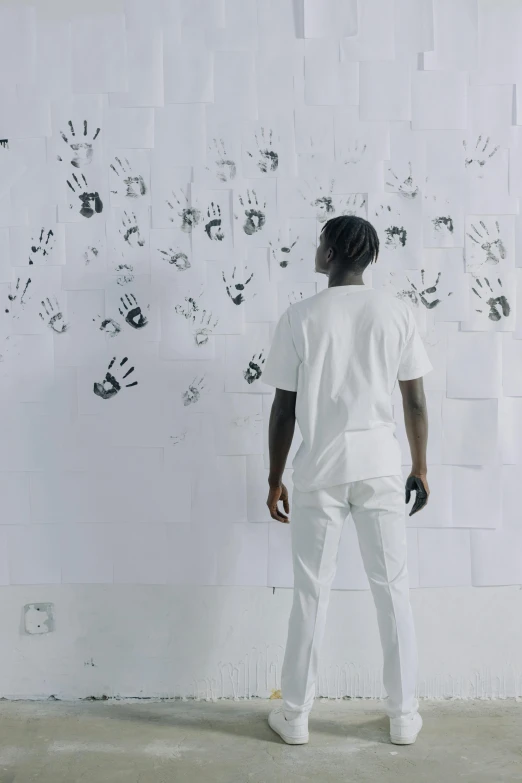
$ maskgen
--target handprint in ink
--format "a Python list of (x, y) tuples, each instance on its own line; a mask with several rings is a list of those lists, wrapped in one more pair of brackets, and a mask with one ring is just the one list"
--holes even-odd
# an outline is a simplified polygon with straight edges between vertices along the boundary
[(191, 266), (189, 259), (186, 253), (179, 250), (175, 250), (171, 248), (167, 250), (159, 250), (160, 253), (165, 256), (165, 260), (171, 265), (180, 271), (184, 271), (190, 268)]
[[(475, 295), (480, 299), (483, 306), (488, 305), (487, 317), (492, 321), (496, 322), (500, 321), (502, 317), (509, 317), (511, 310), (510, 305), (503, 291), (503, 286), (500, 278), (497, 278), (498, 287), (496, 296), (494, 291), (487, 277), (483, 278), (489, 290), (489, 294), (479, 277), (475, 277), (476, 289), (472, 284), (471, 288)], [(476, 312), (485, 313), (485, 306), (483, 310), (476, 308)]]
[[(70, 148), (74, 154), (70, 161), (74, 167), (79, 168), (87, 165), (91, 163), (94, 155), (94, 148), (93, 144), (100, 132), (100, 127), (97, 128), (89, 141), (90, 137), (87, 120), (83, 120), (83, 135), (77, 137), (72, 121), (70, 119), (68, 122), (71, 141), (62, 130), (60, 134), (63, 140)], [(58, 154), (57, 159), (63, 161), (62, 157)], [(78, 139), (84, 139), (81, 141)]]
[(390, 178), (394, 181), (385, 183), (387, 185), (404, 197), (410, 199), (416, 198), (419, 192), (419, 187), (413, 182), (412, 167), (411, 162), (408, 163), (409, 172), (408, 176), (401, 182), (398, 177), (390, 167), (389, 170)]
[(40, 258), (44, 259), (51, 254), (55, 244), (55, 237), (52, 229), (46, 230), (43, 226), (40, 231), (35, 236), (31, 237), (31, 243), (29, 259), (29, 265), (32, 265)]
[(96, 259), (99, 254), (98, 248), (94, 246), (87, 246), (83, 254), (84, 261), (86, 266), (90, 264), (94, 260)]
[(9, 140), (7, 139), (0, 139), (0, 148), (2, 148), (8, 150), (9, 150)]
[(384, 232), (386, 237), (385, 242), (386, 247), (393, 250), (397, 249), (400, 247), (405, 247), (407, 240), (407, 230), (402, 226), (397, 226), (393, 225), (386, 228)]
[(275, 263), (279, 264), (282, 268), (286, 268), (291, 263), (292, 257), (292, 251), (299, 239), (298, 235), (292, 244), (288, 245), (279, 241), (276, 243), (268, 242), (271, 257)]
[(189, 384), (188, 388), (182, 395), (183, 402), (184, 406), (186, 406), (197, 403), (201, 397), (201, 393), (205, 386), (204, 382), (205, 376), (203, 376), (200, 378), (195, 377), (191, 384)]
[(21, 279), (17, 278), (15, 289), (8, 295), (8, 304), (5, 309), (6, 314), (10, 313), (12, 317), (17, 318), (27, 302), (26, 298), (25, 298), (31, 283), (31, 278), (28, 278), (22, 289), (20, 287)]
[(500, 149), (500, 145), (493, 146), (489, 135), (485, 140), (484, 140), (481, 134), (478, 138), (474, 148), (468, 151), (467, 141), (463, 139), (464, 155), (464, 162), (465, 168), (476, 172), (481, 179), (483, 176), (483, 170), (486, 165)]
[(196, 345), (201, 346), (207, 343), (209, 338), (213, 333), (214, 330), (218, 323), (219, 319), (217, 318), (213, 321), (213, 314), (204, 310), (198, 316), (194, 313), (192, 317), (192, 321), (194, 326), (194, 332), (193, 332)]
[(348, 145), (342, 155), (342, 163), (345, 165), (356, 165), (360, 163), (364, 156), (367, 150), (367, 144), (364, 144), (357, 139), (356, 139), (353, 144)]
[[(76, 195), (80, 202), (80, 207), (79, 212), (83, 217), (90, 218), (96, 213), (100, 214), (103, 210), (103, 203), (97, 191), (90, 191), (85, 175), (81, 174), (79, 179), (73, 171), (71, 179), (73, 182), (68, 179), (67, 184), (72, 192)], [(73, 205), (71, 204), (68, 206), (73, 210)]]
[(133, 272), (134, 268), (131, 264), (124, 263), (116, 265), (115, 270), (118, 274), (116, 281), (118, 285), (126, 285), (134, 280), (134, 276)]
[(121, 305), (119, 309), (120, 314), (124, 317), (126, 323), (135, 329), (140, 329), (144, 327), (148, 324), (148, 319), (144, 316), (141, 308), (138, 304), (134, 294), (126, 294), (120, 298)]
[(239, 202), (244, 208), (245, 221), (243, 225), (243, 231), (248, 235), (252, 235), (261, 230), (265, 224), (266, 220), (266, 202), (258, 200), (256, 191), (247, 189), (246, 192), (246, 204), (242, 195), (239, 195)]
[(138, 381), (132, 381), (128, 383), (124, 383), (134, 371), (135, 367), (130, 367), (129, 369), (125, 366), (128, 361), (128, 357), (124, 357), (119, 364), (119, 368), (113, 369), (116, 359), (114, 356), (109, 364), (105, 378), (102, 382), (95, 382), (93, 388), (94, 394), (104, 399), (108, 399), (112, 398), (121, 391), (122, 387), (128, 388), (133, 387), (138, 385)]
[[(398, 291), (397, 297), (401, 299), (408, 299), (413, 305), (418, 307), (420, 302), (427, 309), (433, 309), (439, 305), (442, 300), (438, 297), (438, 293), (437, 289), (439, 284), (442, 272), (438, 272), (435, 282), (431, 285), (419, 291), (416, 285), (407, 277), (407, 279), (410, 284), (411, 288)], [(421, 268), (421, 285), (425, 286), (425, 270)], [(453, 292), (448, 292), (446, 296), (451, 296)]]
[(324, 188), (322, 184), (316, 179), (315, 185), (307, 184), (311, 191), (316, 191), (310, 200), (303, 191), (300, 191), (301, 196), (315, 208), (317, 220), (322, 223), (334, 216), (336, 210), (333, 201), (333, 194), (334, 179), (330, 180), (328, 189)]
[(265, 128), (261, 127), (260, 133), (255, 132), (255, 140), (257, 148), (257, 152), (251, 152), (247, 150), (247, 155), (251, 158), (256, 160), (256, 166), (263, 174), (276, 171), (279, 165), (279, 156), (273, 147), (273, 130), (268, 128), (265, 133)]
[(340, 210), (340, 214), (344, 215), (365, 216), (367, 209), (367, 201), (365, 196), (361, 194), (352, 194), (346, 198), (346, 200)]
[[(117, 336), (121, 331), (121, 325), (112, 318), (102, 318), (99, 315), (98, 317), (100, 321), (99, 330), (102, 331), (112, 338)], [(94, 318), (93, 321), (97, 321)]]
[[(244, 283), (235, 282), (236, 267), (234, 267), (232, 274), (230, 283), (227, 282), (224, 271), (222, 271), (222, 275), (225, 285), (227, 294), (234, 304), (239, 305), (245, 301), (244, 292), (246, 287), (254, 277), (254, 272), (246, 279)], [(245, 268), (245, 273), (247, 272), (247, 268)]]
[(506, 249), (501, 237), (500, 232), (499, 222), (495, 220), (495, 231), (490, 234), (484, 221), (480, 220), (479, 223), (481, 230), (471, 223), (471, 229), (473, 233), (466, 232), (468, 237), (483, 250), (483, 263), (491, 265), (496, 265), (502, 260), (506, 259)]
[[(175, 191), (172, 191), (172, 200), (166, 199), (167, 204), (172, 213), (169, 218), (170, 222), (178, 222), (176, 218), (180, 218), (180, 229), (186, 233), (191, 233), (193, 228), (201, 222), (202, 218), (201, 211), (195, 207), (191, 207), (187, 193), (179, 187), (180, 195), (176, 195)], [(171, 202), (176, 201), (177, 207)]]
[(54, 296), (54, 302), (51, 302), (49, 298), (41, 301), (41, 308), (39, 315), (43, 322), (56, 333), (61, 334), (67, 331), (68, 325), (65, 321), (64, 317), (57, 299)]
[(252, 384), (261, 377), (264, 363), (265, 363), (264, 350), (263, 350), (256, 356), (254, 353), (247, 367), (242, 374), (248, 384)]
[[(216, 178), (222, 182), (226, 182), (235, 179), (237, 171), (236, 164), (229, 156), (226, 149), (224, 141), (221, 137), (218, 139), (214, 138), (212, 147), (209, 146), (209, 151), (214, 157), (214, 161)], [(209, 172), (211, 167), (206, 167)]]
[(119, 229), (119, 232), (125, 242), (131, 247), (137, 247), (135, 246), (143, 247), (145, 244), (145, 239), (141, 239), (140, 230), (138, 224), (137, 218), (134, 212), (129, 215), (125, 210), (121, 221), (122, 225)]
[(288, 295), (288, 300), (289, 304), (294, 304), (298, 302), (298, 301), (302, 301), (305, 297), (302, 291), (292, 290)]
[(213, 241), (222, 241), (225, 237), (222, 227), (221, 210), (218, 204), (211, 203), (207, 210), (207, 216), (208, 220), (205, 224), (204, 229), (209, 239)]
[[(120, 158), (116, 156), (113, 163), (110, 164), (110, 167), (125, 187), (124, 196), (131, 199), (136, 199), (144, 196), (147, 192), (147, 187), (144, 179), (142, 175), (133, 171), (132, 166), (128, 159), (124, 158), (123, 163)], [(116, 194), (120, 193), (121, 189), (118, 186), (116, 190), (111, 190), (111, 193)]]

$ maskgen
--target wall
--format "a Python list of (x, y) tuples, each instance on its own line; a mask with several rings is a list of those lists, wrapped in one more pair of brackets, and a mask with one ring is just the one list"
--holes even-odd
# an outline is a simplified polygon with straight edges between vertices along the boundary
[[(518, 612), (522, 579), (522, 528), (516, 491), (521, 473), (522, 323), (517, 313), (520, 165), (517, 88), (522, 74), (518, 53), (519, 12), (512, 3), (481, 0), (368, 0), (364, 3), (223, 0), (91, 3), (87, 19), (82, 4), (45, 0), (33, 14), (22, 2), (2, 18), (0, 147), (0, 355), (0, 570), (2, 631), (0, 693), (8, 697), (173, 696), (208, 698), (266, 696), (278, 688), (291, 596), (290, 528), (267, 519), (265, 503), (267, 467), (266, 427), (272, 390), (262, 384), (262, 366), (275, 322), (288, 304), (326, 285), (313, 271), (314, 243), (327, 216), (350, 212), (367, 216), (380, 232), (382, 253), (368, 280), (411, 303), (436, 370), (425, 379), (430, 418), (429, 475), (432, 493), (427, 511), (407, 521), (409, 566), (420, 653), (420, 697), (503, 697), (520, 695)], [(343, 534), (318, 687), (320, 696), (383, 696), (377, 627), (353, 525), (348, 519)], [(394, 396), (405, 475), (409, 458), (399, 399)]]

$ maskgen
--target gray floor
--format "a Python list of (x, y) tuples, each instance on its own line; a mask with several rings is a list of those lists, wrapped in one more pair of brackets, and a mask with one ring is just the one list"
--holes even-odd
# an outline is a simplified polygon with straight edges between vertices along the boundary
[(286, 746), (267, 725), (266, 716), (281, 701), (252, 699), (246, 702), (221, 701), (216, 703), (171, 701), (0, 702), (0, 783), (74, 783), (82, 780), (91, 783), (167, 783), (255, 783), (321, 781), (404, 783), (453, 783), (459, 781), (498, 783), (522, 780), (522, 705), (515, 701), (436, 702), (420, 701), (425, 725), (414, 746), (402, 747), (389, 743), (388, 720), (382, 710), (382, 702), (364, 700), (316, 701), (310, 720), (310, 743), (301, 747)]

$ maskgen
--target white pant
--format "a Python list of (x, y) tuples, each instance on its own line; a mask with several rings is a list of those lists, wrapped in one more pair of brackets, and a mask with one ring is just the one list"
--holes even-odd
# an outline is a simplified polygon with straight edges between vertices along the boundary
[(419, 704), (415, 697), (418, 663), (415, 631), (409, 596), (409, 581), (407, 566), (404, 481), (401, 475), (359, 481), (315, 491), (301, 492), (294, 488), (290, 517), (294, 578), (294, 591), (281, 679), (284, 713), (289, 719), (311, 711), (314, 702), (319, 656), (325, 628), (331, 585), (336, 573), (339, 543), (345, 518), (351, 513), (356, 527), (362, 558), (374, 600), (383, 652), (383, 683), (387, 693), (386, 711), (390, 718), (417, 712)]

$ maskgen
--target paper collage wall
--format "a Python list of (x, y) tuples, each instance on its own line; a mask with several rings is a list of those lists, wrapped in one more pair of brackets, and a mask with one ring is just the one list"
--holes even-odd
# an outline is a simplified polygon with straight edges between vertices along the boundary
[[(313, 271), (318, 234), (327, 218), (341, 214), (361, 214), (377, 226), (383, 250), (365, 279), (411, 303), (435, 369), (425, 379), (430, 428), (428, 453), (431, 496), (427, 510), (407, 520), (411, 587), (522, 584), (522, 523), (517, 490), (522, 479), (522, 320), (516, 305), (521, 283), (519, 199), (522, 195), (522, 6), (495, 0), (127, 0), (119, 13), (45, 20), (31, 6), (0, 6), (0, 499), (0, 584), (113, 583), (293, 586), (289, 526), (270, 520), (266, 506), (268, 465), (267, 428), (273, 389), (263, 384), (263, 366), (276, 320), (291, 303), (317, 293), (328, 281)], [(334, 589), (368, 589), (352, 520), (346, 520)], [(406, 477), (410, 462), (398, 389), (393, 399)], [(284, 479), (291, 492), (291, 468)]]

